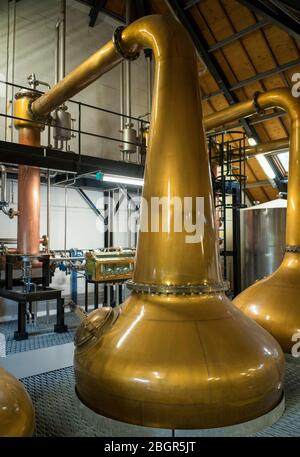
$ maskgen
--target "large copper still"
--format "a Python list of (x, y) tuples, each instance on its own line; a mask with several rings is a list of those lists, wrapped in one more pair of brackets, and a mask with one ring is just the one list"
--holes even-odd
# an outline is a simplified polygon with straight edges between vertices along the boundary
[(15, 378), (4, 369), (0, 367), (0, 437), (28, 437), (33, 435), (35, 426), (34, 409), (30, 398), (21, 382)]
[[(125, 29), (117, 29), (114, 38), (49, 91), (31, 104), (30, 111), (34, 116), (45, 115), (92, 82), (124, 58), (134, 59), (143, 48), (151, 48), (155, 54), (156, 69), (155, 86), (149, 148), (146, 160), (144, 198), (150, 205), (142, 207), (142, 220), (151, 220), (151, 197), (165, 197), (169, 227), (167, 231), (141, 231), (139, 238), (135, 270), (129, 297), (121, 307), (99, 309), (90, 314), (77, 329), (74, 363), (77, 393), (82, 402), (99, 414), (140, 425), (167, 428), (212, 428), (241, 423), (261, 416), (275, 408), (281, 400), (284, 360), (279, 345), (267, 332), (238, 310), (225, 295), (226, 286), (221, 278), (208, 155), (205, 145), (196, 56), (193, 44), (182, 26), (171, 17), (149, 16), (133, 23)], [(181, 213), (182, 220), (192, 214), (194, 219), (202, 214), (194, 208), (196, 197), (204, 197), (204, 231), (197, 243), (186, 243), (187, 230), (175, 232), (172, 220), (175, 213), (172, 197), (192, 197), (194, 206), (189, 214)]]
[(300, 203), (300, 161), (299, 157), (300, 145), (300, 104), (298, 99), (293, 97), (289, 89), (283, 88), (260, 94), (255, 99), (243, 102), (208, 116), (205, 121), (206, 128), (211, 129), (231, 121), (254, 114), (258, 108), (263, 109), (278, 107), (283, 109), (289, 114), (291, 131), (290, 140), (290, 155), (286, 239), (286, 252), (281, 265), (272, 275), (256, 283), (245, 290), (234, 300), (235, 305), (239, 307), (245, 314), (253, 319), (272, 334), (278, 341), (285, 352), (290, 353), (297, 340), (300, 329), (300, 234), (299, 225)]

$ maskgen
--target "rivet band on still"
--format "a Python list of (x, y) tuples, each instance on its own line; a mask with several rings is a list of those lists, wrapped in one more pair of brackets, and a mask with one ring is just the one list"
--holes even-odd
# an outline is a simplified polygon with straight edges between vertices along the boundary
[(298, 245), (290, 246), (292, 245), (288, 245), (285, 247), (285, 251), (288, 252), (300, 253), (300, 245)]
[(197, 295), (223, 292), (229, 289), (229, 283), (226, 281), (218, 283), (189, 284), (183, 285), (150, 284), (142, 283), (138, 283), (131, 280), (126, 282), (127, 287), (131, 290), (148, 294), (177, 295), (190, 295), (197, 294)]

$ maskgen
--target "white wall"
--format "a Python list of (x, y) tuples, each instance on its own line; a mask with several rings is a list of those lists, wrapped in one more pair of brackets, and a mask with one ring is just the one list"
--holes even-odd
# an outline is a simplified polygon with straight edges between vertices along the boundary
[[(34, 71), (37, 78), (53, 85), (54, 81), (55, 43), (55, 25), (58, 18), (60, 0), (55, 0), (23, 0), (17, 3), (16, 36), (15, 67), (15, 83), (27, 86), (27, 76)], [(74, 0), (68, 0), (67, 5), (66, 70), (69, 72), (111, 39), (114, 30), (120, 23), (100, 13), (95, 28), (88, 27), (89, 15), (89, 8)], [(120, 92), (119, 88), (120, 68), (116, 67), (73, 98), (76, 100), (118, 112), (120, 111)], [(132, 116), (137, 117), (145, 114), (147, 110), (146, 73), (146, 60), (142, 54), (139, 59), (132, 63)], [(114, 137), (118, 137), (120, 125), (119, 117), (83, 108), (82, 130)], [(90, 155), (120, 159), (120, 153), (118, 143), (86, 136), (82, 138), (82, 152)], [(6, 68), (7, 26), (7, 0), (0, 0), (0, 69), (1, 79), (5, 79)], [(11, 4), (10, 13), (11, 18), (9, 81), (12, 81), (12, 21), (13, 9)], [(78, 119), (77, 109), (74, 104), (69, 104), (69, 108), (74, 118)], [(0, 119), (0, 139), (4, 139), (4, 120)], [(3, 89), (0, 98), (1, 113), (5, 108)], [(71, 145), (72, 150), (77, 150), (77, 140), (72, 140)], [(14, 131), (15, 142), (18, 137)], [(45, 135), (43, 141), (47, 141)]]
[[(27, 76), (34, 71), (38, 79), (54, 84), (55, 40), (55, 25), (58, 20), (60, 0), (23, 0), (17, 3), (15, 52), (15, 83), (27, 86)], [(73, 0), (68, 0), (67, 5), (66, 72), (70, 71), (111, 39), (113, 32), (120, 23), (100, 13), (95, 28), (89, 28), (89, 8)], [(103, 247), (104, 241), (103, 231), (99, 231), (99, 220), (75, 190), (67, 189), (67, 248), (92, 249)], [(79, 101), (118, 112), (120, 111), (120, 68), (115, 68), (73, 98)], [(65, 222), (65, 189), (51, 187), (51, 249), (64, 250)], [(84, 108), (82, 112), (82, 130), (118, 138), (120, 125), (119, 117)], [(137, 117), (147, 112), (146, 72), (146, 64), (143, 54), (139, 59), (132, 63), (132, 115)], [(87, 137), (82, 137), (82, 152), (89, 155), (119, 160), (120, 154), (118, 143)], [(7, 65), (8, 0), (0, 0), (0, 79), (5, 81)], [(0, 238), (17, 238), (17, 219), (11, 220), (0, 212)], [(46, 234), (46, 186), (41, 186), (41, 235)], [(12, 36), (13, 2), (10, 2), (10, 24), (8, 81), (12, 82)], [(55, 287), (61, 287), (65, 293), (69, 294), (69, 278), (57, 271), (53, 285)], [(0, 318), (4, 315), (16, 316), (16, 306), (12, 302), (0, 302)], [(87, 191), (88, 196), (103, 212), (103, 197), (101, 192)], [(114, 245), (127, 246), (130, 242), (127, 233), (115, 233)], [(11, 206), (17, 208), (17, 182), (9, 184)], [(125, 227), (127, 222), (127, 205), (124, 201), (118, 216)], [(5, 89), (0, 83), (0, 107), (1, 113), (5, 112)], [(0, 117), (0, 141), (5, 138), (4, 118)], [(78, 122), (77, 108), (69, 102), (69, 110)], [(77, 138), (69, 145), (77, 153)], [(6, 129), (7, 139), (11, 139), (11, 129)], [(13, 131), (13, 141), (17, 142), (17, 133)], [(84, 290), (82, 281), (79, 285), (79, 293)], [(43, 144), (47, 143), (46, 135), (43, 135)], [(12, 90), (9, 90), (10, 99), (12, 99)]]

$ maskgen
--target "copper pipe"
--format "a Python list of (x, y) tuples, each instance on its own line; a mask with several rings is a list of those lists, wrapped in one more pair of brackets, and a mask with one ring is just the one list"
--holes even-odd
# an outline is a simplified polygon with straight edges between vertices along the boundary
[(204, 126), (207, 132), (236, 120), (248, 117), (257, 112), (256, 111), (255, 104), (253, 100), (246, 100), (248, 101), (238, 103), (222, 110), (216, 112), (209, 115), (204, 118)]
[(95, 53), (78, 67), (70, 73), (50, 90), (32, 103), (32, 113), (39, 116), (45, 116), (96, 80), (102, 75), (120, 63), (122, 58), (118, 53), (112, 41), (110, 41), (98, 51)]
[(235, 298), (234, 303), (248, 316), (252, 318), (272, 334), (279, 342), (284, 352), (290, 352), (295, 344), (294, 335), (299, 332), (300, 324), (300, 232), (299, 228), (300, 208), (300, 161), (299, 157), (300, 145), (300, 105), (298, 99), (294, 98), (288, 88), (282, 88), (258, 95), (256, 104), (252, 101), (243, 102), (207, 117), (205, 125), (208, 130), (235, 120), (255, 113), (258, 107), (262, 109), (278, 107), (283, 109), (288, 113), (291, 125), (290, 146), (288, 200), (286, 238), (287, 251), (281, 265), (271, 276), (256, 283), (248, 288)]
[[(40, 252), (40, 169), (36, 167), (22, 166), (19, 167), (18, 184), (18, 209), (19, 213), (18, 220), (18, 252), (21, 254), (36, 255)], [(19, 143), (22, 144), (34, 146), (40, 146), (40, 129), (36, 128), (23, 127), (19, 129)]]
[[(32, 111), (38, 116), (47, 114), (120, 62), (120, 54), (127, 56), (148, 47), (153, 50), (156, 64), (155, 85), (149, 146), (145, 170), (144, 198), (150, 205), (152, 197), (166, 197), (169, 220), (175, 215), (171, 197), (194, 197), (204, 197), (204, 231), (198, 243), (186, 243), (187, 231), (177, 232), (172, 227), (166, 232), (140, 232), (132, 293), (123, 305), (114, 309), (102, 308), (91, 313), (78, 328), (74, 361), (77, 394), (84, 403), (98, 413), (124, 421), (149, 426), (169, 428), (208, 428), (235, 424), (252, 419), (270, 411), (279, 403), (282, 395), (283, 355), (278, 344), (256, 324), (237, 310), (226, 297), (220, 271), (209, 164), (201, 122), (202, 112), (196, 54), (191, 40), (182, 26), (171, 17), (148, 16), (133, 23), (123, 30), (116, 46), (111, 41), (72, 72), (52, 89), (32, 103)], [(142, 207), (142, 218), (149, 214), (150, 209)], [(187, 118), (190, 123), (188, 131), (185, 124)]]

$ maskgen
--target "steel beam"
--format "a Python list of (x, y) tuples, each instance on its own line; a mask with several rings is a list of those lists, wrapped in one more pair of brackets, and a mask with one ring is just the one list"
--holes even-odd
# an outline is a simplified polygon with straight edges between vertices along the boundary
[[(287, 115), (288, 114), (284, 111), (280, 110), (274, 110), (274, 112), (263, 115), (258, 116), (249, 118), (248, 121), (250, 125), (256, 125), (267, 121), (270, 120), (283, 117)], [(236, 122), (228, 125), (224, 127), (224, 126), (220, 127), (220, 129), (213, 130), (214, 134), (218, 133), (222, 133), (228, 131), (239, 128), (240, 124)]]
[(105, 0), (95, 0), (94, 3), (94, 4), (91, 9), (89, 14), (90, 18), (89, 25), (90, 27), (94, 27), (96, 23), (99, 13), (105, 6), (107, 1)]
[(0, 161), (9, 164), (17, 164), (42, 167), (41, 168), (80, 174), (101, 170), (104, 173), (134, 177), (143, 178), (144, 170), (143, 166), (136, 164), (95, 157), (82, 154), (81, 155), (45, 147), (35, 147), (8, 142), (0, 141)]
[(87, 204), (89, 207), (95, 214), (98, 217), (102, 220), (104, 220), (104, 217), (101, 212), (94, 204), (88, 196), (81, 188), (77, 188), (78, 193), (79, 193), (82, 198)]
[[(230, 89), (230, 85), (223, 71), (215, 57), (212, 53), (209, 53), (209, 47), (201, 33), (197, 24), (193, 16), (189, 10), (184, 10), (183, 2), (179, 0), (173, 0), (171, 1), (165, 0), (169, 8), (178, 18), (190, 34), (196, 48), (203, 59), (208, 69), (216, 81), (230, 105), (236, 104), (240, 101), (235, 94)], [(242, 119), (240, 122), (247, 135), (254, 138), (260, 143), (260, 140), (254, 127), (250, 126), (246, 119)]]
[(135, 9), (137, 18), (139, 18), (147, 15), (150, 14), (150, 10), (148, 0), (135, 0)]
[(271, 186), (272, 185), (270, 181), (268, 180), (260, 180), (262, 181), (251, 182), (246, 184), (246, 189), (251, 189), (261, 187)]
[[(272, 76), (283, 72), (295, 67), (295, 66), (300, 65), (300, 59), (296, 59), (292, 61), (282, 65), (280, 65), (270, 70), (265, 71), (258, 74), (254, 76), (240, 81), (230, 86), (229, 90), (232, 91), (239, 89), (253, 83)], [(223, 94), (223, 90), (219, 90), (206, 95), (201, 99), (204, 101)]]
[(284, 2), (285, 3), (292, 8), (293, 8), (299, 12), (300, 15), (300, 7), (299, 0), (283, 0)]
[(262, 115), (255, 117), (250, 118), (249, 121), (250, 125), (254, 125), (268, 121), (274, 119), (283, 117), (287, 115), (287, 114), (285, 111), (277, 109), (275, 109), (274, 112)]
[(272, 22), (284, 30), (290, 35), (299, 41), (300, 37), (300, 21), (297, 17), (296, 14), (292, 14), (287, 11), (287, 7), (282, 2), (276, 1), (271, 2), (267, 0), (237, 0), (241, 3), (257, 14), (261, 15), (267, 18)]
[(236, 33), (212, 45), (207, 51), (212, 52), (225, 46), (249, 34), (266, 26), (270, 23), (268, 19), (265, 18), (248, 27), (247, 27)]
[[(112, 11), (108, 10), (107, 8), (103, 8), (102, 11), (104, 14), (124, 24), (125, 22), (125, 18), (117, 14)], [(93, 1), (91, 0), (75, 0), (91, 8), (92, 6), (93, 8)]]
[(192, 0), (188, 1), (184, 7), (185, 10), (190, 8), (194, 6), (200, 2), (200, 0)]
[(236, 83), (231, 86), (230, 90), (236, 90), (250, 84), (261, 80), (274, 75), (288, 70), (298, 65), (300, 65), (300, 59), (297, 59), (282, 65), (276, 67), (276, 68), (263, 72), (260, 73), (250, 78), (245, 79)]

